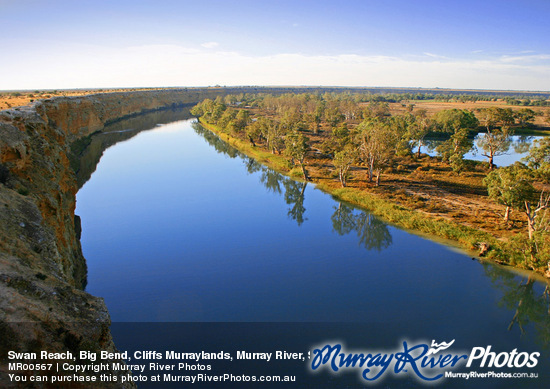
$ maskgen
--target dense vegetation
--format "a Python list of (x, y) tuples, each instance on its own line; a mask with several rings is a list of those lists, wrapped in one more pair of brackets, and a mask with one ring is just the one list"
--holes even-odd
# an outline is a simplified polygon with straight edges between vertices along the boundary
[[(533, 121), (536, 112), (526, 108), (515, 110), (508, 108), (490, 107), (473, 110), (459, 109), (444, 109), (431, 116), (423, 109), (415, 109), (414, 104), (404, 105), (406, 109), (404, 114), (392, 114), (388, 102), (422, 97), (398, 94), (380, 95), (344, 93), (304, 93), (275, 96), (268, 94), (240, 94), (204, 100), (192, 109), (192, 113), (235, 139), (248, 143), (252, 149), (263, 149), (287, 162), (291, 175), (299, 176), (306, 181), (311, 179), (310, 169), (315, 169), (316, 177), (337, 178), (342, 190), (330, 190), (335, 194), (371, 209), (378, 208), (377, 213), (402, 225), (413, 228), (426, 224), (422, 216), (409, 212), (402, 215), (399, 207), (390, 212), (375, 201), (366, 200), (362, 194), (380, 186), (386, 173), (404, 171), (403, 165), (412, 159), (420, 160), (429, 135), (439, 135), (444, 140), (436, 148), (440, 162), (446, 164), (458, 175), (473, 170), (483, 171), (486, 201), (501, 204), (506, 208), (504, 222), (509, 223), (510, 209), (524, 215), (526, 229), (506, 238), (504, 243), (472, 229), (455, 226), (455, 231), (442, 231), (442, 225), (424, 226), (420, 230), (460, 241), (466, 241), (471, 246), (491, 243), (492, 255), (504, 262), (539, 270), (550, 266), (550, 228), (549, 195), (545, 189), (550, 182), (550, 144), (547, 138), (534, 145), (525, 161), (506, 168), (497, 168), (493, 162), (494, 157), (506, 152), (510, 146), (510, 138), (515, 127), (527, 125)], [(488, 159), (486, 164), (473, 164), (463, 158), (473, 145), (473, 133), (485, 132), (476, 142), (477, 149)], [(350, 178), (360, 191), (349, 192)], [(360, 172), (364, 172), (365, 184), (360, 184)], [(444, 94), (422, 98), (445, 98)], [(467, 95), (469, 99), (482, 98), (475, 95)], [(429, 164), (420, 168), (430, 170)]]

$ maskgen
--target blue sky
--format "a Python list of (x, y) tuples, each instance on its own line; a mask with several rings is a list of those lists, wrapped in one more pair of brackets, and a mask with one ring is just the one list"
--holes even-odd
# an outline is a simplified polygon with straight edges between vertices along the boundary
[(70, 1), (60, 0), (0, 0), (0, 23), (3, 31), (0, 67), (0, 89), (19, 89), (168, 86), (243, 85), (317, 85), (472, 88), (479, 89), (550, 90), (550, 0), (495, 1), (365, 0), (314, 1), (304, 0), (239, 1), (197, 0)]

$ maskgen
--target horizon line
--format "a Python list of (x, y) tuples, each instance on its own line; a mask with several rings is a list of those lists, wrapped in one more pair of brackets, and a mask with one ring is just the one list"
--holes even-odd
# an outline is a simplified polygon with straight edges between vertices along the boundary
[(121, 90), (147, 89), (151, 90), (174, 89), (190, 89), (213, 88), (267, 88), (306, 88), (317, 89), (321, 88), (332, 89), (385, 89), (408, 90), (424, 90), (429, 91), (433, 90), (442, 91), (485, 92), (523, 93), (529, 93), (550, 94), (550, 90), (507, 89), (487, 89), (465, 88), (439, 87), (425, 87), (371, 86), (356, 86), (334, 85), (221, 85), (190, 86), (145, 86), (123, 87), (88, 87), (66, 88), (43, 88), (9, 89), (1, 89), (0, 93), (21, 92), (50, 91), (95, 91), (104, 90), (108, 91)]

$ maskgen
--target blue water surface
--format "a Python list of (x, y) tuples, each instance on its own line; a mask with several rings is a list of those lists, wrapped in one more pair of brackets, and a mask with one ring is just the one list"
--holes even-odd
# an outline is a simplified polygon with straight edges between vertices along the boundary
[(77, 213), (82, 217), (82, 246), (88, 265), (88, 292), (104, 298), (114, 322), (352, 322), (391, 326), (396, 336), (447, 340), (460, 339), (472, 345), (489, 345), (502, 350), (522, 349), (537, 350), (547, 349), (550, 338), (546, 284), (491, 264), (483, 263), (453, 249), (386, 224), (368, 213), (340, 203), (310, 184), (306, 185), (275, 173), (233, 150), (192, 120), (184, 120), (156, 127), (106, 150), (94, 174), (77, 194)]

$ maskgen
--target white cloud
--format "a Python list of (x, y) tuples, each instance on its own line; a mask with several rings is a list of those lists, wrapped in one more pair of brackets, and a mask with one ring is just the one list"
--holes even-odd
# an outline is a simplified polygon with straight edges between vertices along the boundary
[(440, 59), (450, 59), (447, 57), (443, 56), (427, 52), (422, 53), (426, 56), (433, 58)]
[[(539, 54), (537, 55), (533, 54), (531, 55), (505, 55), (501, 57), (502, 61), (507, 63), (518, 62), (529, 62), (542, 61), (546, 61), (550, 60), (550, 55)], [(528, 53), (530, 52), (526, 52), (524, 53)]]
[(205, 48), (211, 49), (215, 48), (219, 46), (219, 43), (217, 42), (206, 42), (201, 44), (201, 46)]
[(11, 74), (8, 82), (6, 78), (0, 85), (0, 89), (21, 89), (160, 86), (253, 85), (330, 85), (355, 86), (434, 87), (480, 89), (550, 90), (550, 65), (546, 62), (512, 61), (506, 57), (473, 61), (428, 57), (405, 58), (384, 56), (338, 55), (332, 56), (308, 56), (300, 54), (280, 54), (265, 56), (249, 56), (234, 52), (192, 49), (174, 45), (152, 45), (120, 49), (84, 46), (78, 47), (46, 48), (40, 53), (35, 52), (12, 56), (12, 60), (0, 63), (0, 74)]

